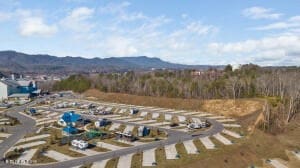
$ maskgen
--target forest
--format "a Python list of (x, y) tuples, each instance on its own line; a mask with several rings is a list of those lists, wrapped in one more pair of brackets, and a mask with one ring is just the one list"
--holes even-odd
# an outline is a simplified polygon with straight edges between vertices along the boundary
[(209, 69), (204, 71), (188, 70), (158, 70), (146, 72), (133, 72), (133, 71), (122, 73), (104, 73), (89, 75), (73, 75), (66, 79), (54, 84), (53, 90), (71, 90), (81, 93), (91, 88), (95, 88), (103, 92), (113, 92), (149, 96), (157, 96), (183, 98), (195, 98), (200, 100), (209, 99), (229, 99), (252, 98), (260, 98), (266, 102), (264, 107), (265, 121), (261, 126), (263, 129), (271, 131), (274, 129), (278, 130), (293, 119), (299, 111), (300, 103), (300, 68), (294, 67), (262, 67), (252, 64), (247, 64), (233, 70), (232, 66), (227, 65), (224, 70)]

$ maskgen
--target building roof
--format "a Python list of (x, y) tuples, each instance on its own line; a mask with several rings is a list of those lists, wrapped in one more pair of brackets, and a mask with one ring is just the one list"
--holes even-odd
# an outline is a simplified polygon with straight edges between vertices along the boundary
[(8, 86), (12, 86), (16, 87), (20, 85), (14, 80), (10, 80), (4, 79), (5, 80), (0, 80), (0, 82), (1, 82), (6, 85)]
[(74, 122), (78, 121), (81, 117), (79, 114), (75, 114), (74, 111), (68, 111), (70, 112), (65, 112), (62, 116), (61, 118), (66, 122)]
[(7, 97), (12, 98), (21, 98), (19, 97), (26, 98), (27, 98), (31, 95), (28, 93), (18, 93), (10, 95)]
[(32, 81), (24, 79), (13, 80), (11, 79), (2, 79), (4, 80), (0, 80), (0, 82), (1, 82), (9, 86), (15, 86), (13, 87), (22, 86), (28, 86), (33, 83), (32, 82)]

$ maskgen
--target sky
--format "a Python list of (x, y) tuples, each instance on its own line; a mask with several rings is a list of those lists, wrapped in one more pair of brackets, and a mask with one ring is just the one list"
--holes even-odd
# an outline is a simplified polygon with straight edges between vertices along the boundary
[(33, 0), (0, 0), (0, 50), (13, 50), (30, 54), (48, 54), (58, 56), (79, 56), (88, 58), (101, 57), (99, 58), (133, 56), (142, 56), (157, 57), (170, 62), (186, 64), (199, 64), (220, 65), (230, 64), (234, 65), (252, 63), (264, 66), (295, 65), (300, 66), (300, 0), (253, 0), (249, 1), (239, 0), (228, 0), (224, 1), (216, 0), (132, 0), (125, 1), (121, 0), (45, 0), (41, 1)]

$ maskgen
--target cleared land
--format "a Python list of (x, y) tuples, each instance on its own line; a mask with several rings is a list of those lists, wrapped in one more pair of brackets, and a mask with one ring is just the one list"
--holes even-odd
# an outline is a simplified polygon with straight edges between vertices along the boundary
[(116, 93), (105, 93), (94, 89), (90, 89), (83, 94), (92, 99), (98, 98), (99, 100), (112, 102), (129, 104), (133, 104), (145, 106), (156, 106), (165, 108), (180, 109), (190, 110), (197, 111), (207, 111), (220, 114), (232, 116), (244, 116), (252, 113), (256, 111), (262, 109), (263, 101), (259, 99), (250, 99), (228, 100), (212, 100), (200, 101), (197, 99), (189, 99), (171, 98), (157, 97), (139, 96), (126, 94)]

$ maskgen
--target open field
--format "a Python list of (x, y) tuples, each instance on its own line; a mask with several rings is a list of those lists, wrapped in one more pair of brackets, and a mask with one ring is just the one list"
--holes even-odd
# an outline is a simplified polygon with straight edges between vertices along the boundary
[(250, 99), (228, 100), (210, 100), (200, 101), (197, 99), (189, 99), (171, 98), (157, 97), (139, 96), (126, 94), (116, 93), (106, 93), (93, 89), (91, 89), (84, 93), (88, 97), (92, 99), (97, 98), (99, 100), (120, 103), (141, 105), (144, 106), (156, 106), (165, 108), (182, 109), (187, 110), (202, 111), (206, 111), (214, 113), (222, 114), (226, 116), (243, 116), (257, 111), (262, 108), (263, 101), (259, 99)]

